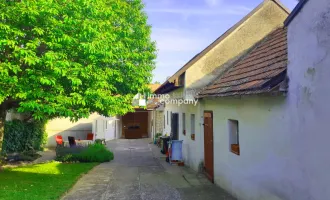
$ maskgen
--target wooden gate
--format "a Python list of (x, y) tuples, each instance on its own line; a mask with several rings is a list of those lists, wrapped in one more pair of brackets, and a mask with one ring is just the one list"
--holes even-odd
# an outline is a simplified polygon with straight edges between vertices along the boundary
[(205, 111), (204, 114), (204, 166), (206, 175), (211, 182), (213, 183), (214, 181), (214, 164), (213, 137), (213, 112), (211, 111)]
[(144, 137), (148, 137), (148, 112), (144, 111), (136, 112), (132, 113), (128, 113), (123, 116), (122, 117), (122, 137), (126, 138), (127, 139), (136, 139)]

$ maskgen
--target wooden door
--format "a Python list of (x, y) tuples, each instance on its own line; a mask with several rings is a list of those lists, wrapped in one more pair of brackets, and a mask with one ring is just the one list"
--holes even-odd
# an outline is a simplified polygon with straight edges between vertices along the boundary
[(206, 175), (211, 182), (213, 183), (214, 181), (214, 157), (213, 138), (213, 112), (211, 111), (205, 111), (204, 114), (204, 166)]

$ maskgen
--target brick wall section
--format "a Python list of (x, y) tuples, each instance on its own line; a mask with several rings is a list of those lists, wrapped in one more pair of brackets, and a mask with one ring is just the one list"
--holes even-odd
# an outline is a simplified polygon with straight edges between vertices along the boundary
[(163, 125), (164, 127), (163, 123), (164, 117), (163, 111), (156, 111), (155, 114), (156, 112), (155, 123), (156, 123), (155, 127), (156, 133), (163, 133), (163, 127), (164, 129)]

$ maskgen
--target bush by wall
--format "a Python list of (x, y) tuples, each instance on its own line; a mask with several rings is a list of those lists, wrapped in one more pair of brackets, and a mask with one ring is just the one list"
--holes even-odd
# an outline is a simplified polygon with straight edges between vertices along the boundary
[(66, 147), (57, 147), (56, 152), (56, 159), (57, 161), (66, 162), (72, 162), (76, 161), (83, 162), (97, 162), (101, 163), (104, 162), (108, 162), (114, 159), (114, 156), (112, 152), (107, 149), (104, 145), (97, 143), (93, 143), (95, 144), (92, 144), (87, 147), (72, 147), (74, 148)]
[(7, 121), (5, 124), (5, 129), (3, 147), (3, 152), (6, 153), (18, 152), (33, 151), (42, 150), (44, 144), (46, 144), (47, 138), (47, 134), (45, 130), (45, 122), (26, 122), (18, 120), (11, 121)]

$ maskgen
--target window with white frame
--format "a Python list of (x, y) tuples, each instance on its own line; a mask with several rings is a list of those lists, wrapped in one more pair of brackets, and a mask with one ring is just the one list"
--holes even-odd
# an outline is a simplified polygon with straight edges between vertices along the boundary
[(185, 113), (182, 113), (182, 125), (183, 135), (187, 134), (186, 133), (186, 118)]
[(166, 115), (167, 120), (167, 124), (168, 126), (169, 122), (168, 116), (169, 114), (167, 110), (167, 117)]
[(235, 154), (240, 155), (239, 140), (239, 124), (238, 120), (229, 119), (228, 122), (229, 137), (230, 151)]
[(191, 126), (191, 134), (195, 134), (195, 114), (191, 114), (191, 124), (190, 122)]

